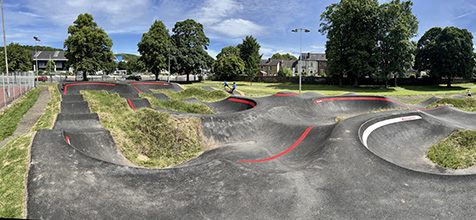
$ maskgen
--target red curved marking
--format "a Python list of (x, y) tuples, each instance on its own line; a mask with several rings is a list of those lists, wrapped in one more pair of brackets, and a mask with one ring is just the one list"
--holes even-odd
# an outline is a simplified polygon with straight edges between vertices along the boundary
[(134, 86), (135, 89), (140, 93), (142, 93), (138, 88)]
[(282, 94), (277, 93), (273, 95), (278, 96), (290, 96), (299, 95), (297, 93), (283, 94)]
[(375, 100), (391, 102), (398, 105), (402, 106), (406, 108), (417, 110), (425, 111), (438, 109), (446, 106), (441, 106), (433, 108), (425, 109), (415, 108), (402, 104), (386, 98), (376, 97), (338, 97), (334, 98), (328, 98), (315, 100), (316, 105), (318, 103), (329, 101), (349, 100)]
[(139, 83), (130, 83), (130, 85), (141, 85), (146, 84), (161, 85), (171, 85), (168, 83), (161, 83), (147, 82), (143, 82)]
[(256, 104), (250, 101), (239, 99), (234, 98), (230, 98), (227, 100), (232, 101), (239, 102), (251, 105), (253, 107), (255, 107)]
[(310, 126), (312, 127), (308, 127), (306, 130), (296, 142), (290, 147), (284, 151), (274, 156), (268, 158), (256, 160), (249, 160), (237, 161), (238, 163), (255, 162), (263, 162), (272, 160), (282, 156), (288, 153), (300, 144), (308, 134), (314, 127), (315, 126)]
[(136, 109), (133, 105), (130, 99), (127, 99), (128, 102), (131, 108), (135, 111), (136, 111)]
[(71, 141), (69, 137), (70, 136), (65, 136), (65, 138), (68, 144), (71, 145)]
[(64, 95), (66, 95), (67, 89), (68, 86), (79, 85), (106, 85), (115, 86), (115, 84), (109, 83), (71, 83), (73, 84), (68, 84), (64, 86)]

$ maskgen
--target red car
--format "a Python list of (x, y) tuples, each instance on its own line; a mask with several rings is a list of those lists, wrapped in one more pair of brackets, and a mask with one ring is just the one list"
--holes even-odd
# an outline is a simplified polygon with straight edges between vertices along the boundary
[(40, 76), (36, 78), (35, 77), (35, 81), (40, 81), (44, 82), (48, 80), (46, 76)]

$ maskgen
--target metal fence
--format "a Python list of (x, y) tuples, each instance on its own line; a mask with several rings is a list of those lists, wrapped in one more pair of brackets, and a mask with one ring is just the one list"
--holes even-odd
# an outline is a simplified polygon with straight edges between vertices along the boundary
[(0, 108), (6, 107), (8, 103), (22, 96), (29, 91), (35, 87), (35, 76), (33, 72), (17, 72), (13, 73), (9, 73), (8, 76), (6, 73), (2, 73), (0, 77), (1, 88), (0, 95)]

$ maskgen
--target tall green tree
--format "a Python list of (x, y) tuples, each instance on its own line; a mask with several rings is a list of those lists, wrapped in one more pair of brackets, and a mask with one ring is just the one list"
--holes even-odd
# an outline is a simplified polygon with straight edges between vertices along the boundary
[(111, 49), (113, 43), (104, 30), (98, 27), (97, 23), (93, 21), (93, 16), (87, 13), (78, 15), (77, 19), (73, 22), (74, 24), (68, 27), (68, 37), (64, 43), (64, 47), (66, 48), (65, 55), (68, 60), (66, 64), (67, 67), (73, 67), (77, 73), (79, 71), (83, 72), (83, 80), (87, 81), (87, 75), (94, 72), (107, 69), (108, 64), (113, 60), (114, 55)]
[(216, 74), (221, 76), (221, 77), (225, 79), (229, 79), (229, 78), (243, 73), (244, 72), (245, 64), (240, 57), (239, 57), (235, 55), (231, 55), (227, 56), (222, 56), (216, 60), (213, 67)]
[(418, 22), (416, 16), (413, 15), (411, 7), (414, 4), (410, 1), (393, 0), (389, 3), (382, 4), (380, 7), (379, 26), (378, 51), (377, 55), (378, 59), (378, 69), (379, 71), (377, 77), (385, 81), (385, 88), (388, 88), (388, 80), (393, 73), (395, 79), (394, 86), (398, 86), (396, 84), (397, 77), (402, 77), (407, 70), (411, 68), (413, 60), (413, 54), (411, 38), (416, 36), (418, 29)]
[[(31, 70), (33, 65), (32, 52), (20, 45), (20, 44), (11, 42), (7, 47), (8, 63), (8, 67), (10, 72), (19, 72)], [(0, 65), (1, 71), (5, 72), (6, 70), (4, 50), (0, 51), (2, 58), (0, 58)]]
[(323, 34), (327, 34), (326, 51), (326, 55), (328, 59), (328, 66), (330, 74), (339, 76), (340, 80), (340, 85), (342, 85), (342, 77), (345, 75), (354, 79), (354, 85), (358, 85), (358, 78), (365, 76), (369, 76), (375, 73), (377, 60), (375, 54), (377, 49), (378, 31), (379, 4), (378, 0), (342, 0), (338, 3), (334, 3), (326, 7), (326, 11), (321, 14), (321, 22), (319, 31)]
[(298, 59), (294, 56), (288, 53), (284, 54), (283, 54), (276, 53), (272, 55), (271, 59), (286, 60), (296, 60)]
[(186, 20), (181, 22), (177, 22), (172, 30), (174, 34), (172, 36), (172, 40), (175, 47), (173, 54), (174, 65), (173, 66), (176, 71), (187, 74), (187, 81), (189, 81), (189, 73), (197, 73), (203, 68), (210, 66), (210, 57), (206, 51), (209, 44), (209, 38), (205, 35), (202, 24), (198, 23), (191, 19)]
[(121, 70), (127, 70), (127, 66), (129, 65), (125, 62), (124, 61), (120, 61), (117, 66), (118, 69)]
[(172, 41), (168, 30), (162, 21), (156, 20), (151, 26), (148, 32), (143, 34), (141, 41), (138, 44), (138, 51), (141, 55), (140, 59), (145, 66), (145, 68), (155, 74), (157, 81), (160, 71), (168, 68), (168, 61), (169, 51), (172, 46)]
[(142, 72), (146, 69), (145, 66), (144, 62), (141, 60), (139, 56), (135, 56), (130, 58), (127, 63), (127, 70), (131, 72)]
[(253, 82), (252, 81), (257, 74), (259, 70), (259, 64), (261, 60), (262, 56), (262, 53), (260, 56), (259, 52), (260, 46), (256, 39), (251, 36), (246, 36), (242, 43), (238, 45), (237, 46), (240, 52), (240, 58), (244, 61), (245, 65), (245, 72), (249, 77), (250, 75), (250, 82)]
[(52, 74), (50, 73), (55, 71), (55, 69), (56, 65), (54, 61), (52, 60), (48, 60), (46, 66), (46, 71), (48, 74)]
[(447, 27), (442, 30), (437, 28), (433, 28), (426, 32), (418, 42), (417, 57), (419, 69), (425, 68), (429, 68), (430, 72), (430, 76), (439, 78), (443, 77), (447, 77), (447, 87), (451, 87), (451, 82), (452, 78), (457, 77), (470, 78), (473, 76), (473, 72), (475, 65), (475, 60), (473, 42), (473, 36), (468, 30), (455, 27)]
[(230, 46), (222, 48), (221, 52), (218, 54), (217, 54), (216, 58), (218, 59), (224, 56), (234, 55), (239, 57), (240, 55), (240, 51), (237, 47), (233, 46)]

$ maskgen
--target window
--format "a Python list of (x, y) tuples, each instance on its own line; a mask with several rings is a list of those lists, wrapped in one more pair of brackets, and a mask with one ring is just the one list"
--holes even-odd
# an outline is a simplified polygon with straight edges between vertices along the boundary
[(55, 62), (56, 64), (56, 68), (61, 69), (63, 68), (63, 63), (61, 62)]

